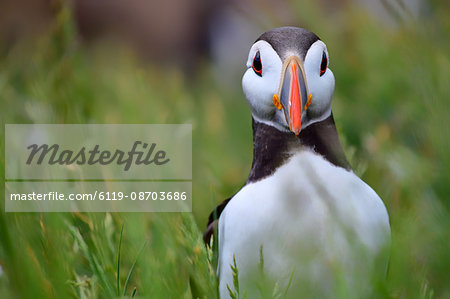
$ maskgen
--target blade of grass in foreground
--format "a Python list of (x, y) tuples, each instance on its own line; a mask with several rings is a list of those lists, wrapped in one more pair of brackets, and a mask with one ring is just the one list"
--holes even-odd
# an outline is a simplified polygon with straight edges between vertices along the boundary
[(120, 287), (119, 283), (120, 277), (120, 261), (121, 247), (123, 231), (124, 227), (124, 223), (122, 223), (119, 240), (118, 249), (117, 267), (117, 277), (116, 281), (117, 295), (118, 297), (120, 294)]
[(106, 275), (96, 256), (91, 251), (81, 235), (78, 229), (70, 225), (68, 225), (70, 231), (80, 247), (84, 255), (87, 259), (92, 270), (95, 276), (98, 277), (104, 290), (110, 296), (114, 296), (114, 287), (110, 284)]
[[(134, 262), (133, 263), (131, 268), (129, 272), (124, 286), (123, 295), (124, 296), (126, 295), (127, 287), (129, 283), (131, 277), (135, 267), (137, 263), (137, 261), (143, 250), (146, 246), (148, 242), (145, 242), (138, 253)], [(134, 293), (136, 292), (134, 291), (133, 291)]]

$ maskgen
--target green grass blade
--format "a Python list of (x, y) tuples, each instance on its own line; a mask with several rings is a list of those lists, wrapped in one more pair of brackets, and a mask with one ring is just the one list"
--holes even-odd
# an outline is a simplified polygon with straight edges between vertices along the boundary
[(146, 241), (141, 248), (135, 259), (129, 272), (124, 286), (123, 295), (124, 297), (126, 294), (127, 288), (133, 272), (135, 267), (137, 263), (137, 261), (144, 248), (146, 247), (147, 243)]
[(124, 223), (122, 223), (119, 240), (118, 249), (117, 266), (117, 277), (116, 281), (117, 295), (118, 297), (120, 294), (120, 261), (121, 247), (123, 231), (124, 227)]
[(137, 290), (136, 287), (135, 287), (132, 292), (131, 296), (129, 297), (134, 298), (135, 295)]
[(77, 242), (80, 248), (84, 255), (87, 259), (90, 267), (93, 272), (99, 279), (101, 283), (102, 289), (110, 295), (108, 296), (113, 296), (115, 292), (114, 293), (114, 288), (110, 283), (105, 272), (99, 262), (98, 259), (88, 246), (77, 228), (70, 225), (68, 225), (69, 230), (74, 238)]

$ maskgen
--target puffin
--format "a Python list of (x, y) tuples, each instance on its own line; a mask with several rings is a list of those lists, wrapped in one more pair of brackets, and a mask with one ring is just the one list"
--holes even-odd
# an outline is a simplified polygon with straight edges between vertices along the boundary
[(247, 69), (242, 77), (242, 87), (251, 110), (253, 134), (253, 161), (247, 181), (237, 193), (217, 206), (210, 215), (204, 238), (206, 244), (213, 244), (212, 239), (217, 240), (218, 257), (217, 262), (218, 288), (220, 298), (263, 298), (270, 297), (301, 298), (372, 297), (385, 279), (388, 265), (390, 241), (390, 226), (387, 210), (383, 202), (374, 190), (354, 173), (346, 157), (338, 136), (331, 108), (331, 103), (335, 85), (335, 77), (329, 67), (330, 59), (326, 45), (317, 35), (303, 28), (291, 27), (280, 27), (263, 33), (250, 48), (246, 65)]

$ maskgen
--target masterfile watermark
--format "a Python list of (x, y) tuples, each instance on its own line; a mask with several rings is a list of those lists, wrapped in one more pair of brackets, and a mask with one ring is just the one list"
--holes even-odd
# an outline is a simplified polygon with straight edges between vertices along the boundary
[[(143, 164), (146, 165), (152, 164), (157, 165), (162, 165), (167, 163), (171, 160), (166, 157), (166, 151), (162, 150), (155, 150), (156, 143), (149, 144), (141, 141), (135, 141), (130, 151), (126, 152), (118, 149), (112, 152), (108, 150), (99, 150), (100, 145), (96, 144), (91, 150), (87, 150), (83, 146), (79, 151), (75, 152), (70, 149), (65, 149), (60, 151), (60, 147), (57, 143), (50, 146), (46, 144), (39, 145), (34, 143), (26, 148), (30, 150), (30, 154), (26, 162), (29, 165), (34, 162), (39, 165), (47, 158), (46, 162), (49, 165), (59, 164), (60, 165), (69, 165), (73, 164), (82, 165), (86, 164), (93, 165), (95, 164), (106, 165), (113, 163), (120, 165), (124, 165), (124, 170), (128, 171), (133, 162), (137, 165)], [(139, 150), (139, 145), (142, 149), (142, 151)], [(38, 153), (38, 158), (34, 159)]]
[(5, 208), (6, 212), (42, 212), (87, 211), (99, 212), (104, 211), (147, 212), (166, 211), (192, 211), (192, 125), (18, 125), (7, 124), (5, 128)]

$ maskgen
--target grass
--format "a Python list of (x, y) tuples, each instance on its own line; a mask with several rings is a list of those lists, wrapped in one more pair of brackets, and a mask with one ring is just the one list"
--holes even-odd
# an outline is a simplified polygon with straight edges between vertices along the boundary
[[(216, 297), (216, 281), (208, 253), (202, 243), (201, 234), (208, 214), (218, 200), (234, 194), (245, 181), (251, 162), (251, 130), (249, 109), (240, 90), (240, 78), (236, 78), (236, 90), (224, 90), (212, 77), (208, 62), (201, 66), (194, 78), (188, 78), (178, 69), (162, 69), (139, 61), (128, 48), (106, 45), (85, 46), (77, 40), (69, 9), (63, 8), (49, 32), (37, 38), (2, 48), (0, 60), (0, 110), (2, 123), (193, 123), (193, 214), (163, 213), (43, 213), (6, 213), (0, 204), (0, 298), (93, 298), (136, 297), (169, 298)], [(450, 11), (444, 2), (433, 1), (428, 16), (395, 29), (385, 26), (358, 9), (349, 8), (338, 17), (329, 18), (314, 6), (298, 9), (304, 2), (293, 2), (292, 6), (304, 26), (317, 33), (327, 44), (331, 56), (330, 67), (337, 78), (333, 110), (342, 141), (356, 171), (384, 200), (390, 215), (392, 230), (392, 251), (387, 280), (387, 294), (380, 292), (380, 297), (407, 298), (450, 298), (450, 243), (450, 156), (449, 152), (450, 48)], [(4, 166), (4, 146), (1, 146), (0, 164)], [(283, 25), (274, 20), (270, 27)], [(235, 59), (245, 60), (247, 53)]]

